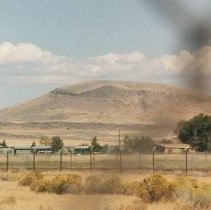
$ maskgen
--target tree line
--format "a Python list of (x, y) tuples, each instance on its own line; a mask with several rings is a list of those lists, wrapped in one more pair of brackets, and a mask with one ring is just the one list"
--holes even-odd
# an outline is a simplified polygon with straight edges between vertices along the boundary
[(179, 122), (177, 127), (176, 130), (178, 137), (183, 143), (187, 143), (191, 145), (196, 151), (211, 151), (211, 116), (210, 116), (206, 114), (202, 113), (195, 116), (191, 119), (187, 121), (183, 121)]

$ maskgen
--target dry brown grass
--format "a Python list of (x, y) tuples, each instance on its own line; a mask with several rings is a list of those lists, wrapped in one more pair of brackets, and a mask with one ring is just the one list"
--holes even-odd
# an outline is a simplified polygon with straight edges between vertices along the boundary
[(0, 190), (0, 197), (4, 198), (5, 194), (5, 190), (9, 195), (14, 195), (16, 202), (11, 204), (7, 203), (0, 205), (0, 209), (9, 210), (68, 210), (85, 210), (83, 209), (90, 210), (113, 210), (128, 209), (128, 206), (136, 208), (139, 207), (140, 201), (138, 198), (133, 197), (129, 197), (117, 195), (70, 195), (71, 194), (60, 195), (44, 193), (36, 193), (32, 192), (29, 188), (19, 186), (14, 182), (0, 182), (1, 187)]
[[(104, 195), (94, 194), (89, 195), (83, 194), (76, 195), (70, 194), (59, 195), (55, 194), (43, 193), (37, 193), (33, 192), (27, 187), (18, 186), (16, 181), (5, 181), (0, 180), (0, 201), (5, 201), (0, 204), (0, 210), (56, 210), (121, 210), (162, 210), (166, 209), (171, 210), (194, 210), (193, 206), (180, 201), (168, 202), (163, 202), (148, 204), (143, 203), (140, 198), (133, 196), (127, 196), (114, 194), (110, 195)], [(121, 181), (126, 182), (140, 181), (147, 177), (150, 174), (144, 173), (138, 173), (136, 174), (121, 174), (119, 177)], [(53, 179), (53, 177), (61, 175), (68, 175), (70, 172), (52, 172), (44, 172), (43, 175), (49, 179)], [(211, 180), (207, 177), (198, 176), (199, 174), (194, 178), (199, 181), (204, 181), (210, 184)], [(81, 172), (77, 172), (84, 180), (92, 174), (87, 172), (83, 173)], [(176, 179), (177, 175), (171, 174), (166, 174), (166, 178), (171, 181)], [(18, 172), (19, 173), (8, 173), (14, 175), (20, 176), (22, 174)], [(0, 176), (5, 175), (5, 173), (1, 173)], [(100, 173), (95, 174), (100, 176)], [(14, 200), (11, 202), (9, 201)]]

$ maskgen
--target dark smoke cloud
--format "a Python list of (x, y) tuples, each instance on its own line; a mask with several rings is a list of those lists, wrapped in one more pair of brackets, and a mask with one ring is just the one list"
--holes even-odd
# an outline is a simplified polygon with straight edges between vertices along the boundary
[[(173, 27), (177, 29), (180, 40), (180, 48), (187, 48), (191, 50), (198, 50), (203, 47), (211, 45), (211, 26), (210, 22), (211, 16), (209, 15), (196, 15), (189, 9), (185, 7), (184, 2), (177, 0), (146, 0), (145, 2), (159, 15), (164, 17)], [(204, 52), (203, 53), (194, 55), (194, 60), (184, 68), (182, 75), (181, 81), (190, 87), (199, 91), (205, 94), (211, 94), (210, 90), (211, 78), (211, 67), (209, 64), (210, 57)]]

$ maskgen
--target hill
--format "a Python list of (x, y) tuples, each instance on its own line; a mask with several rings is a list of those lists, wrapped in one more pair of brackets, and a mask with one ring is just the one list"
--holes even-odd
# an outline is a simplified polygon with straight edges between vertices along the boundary
[(43, 96), (17, 106), (0, 111), (0, 119), (7, 121), (55, 121), (109, 123), (133, 123), (150, 124), (165, 120), (173, 122), (172, 121), (178, 120), (190, 117), (196, 113), (201, 112), (210, 112), (210, 100), (208, 97), (199, 95), (186, 89), (176, 87), (169, 85), (136, 83), (126, 82), (97, 81), (93, 82), (87, 82), (77, 85), (69, 86), (71, 87), (58, 88)]
[[(61, 88), (58, 88), (43, 96), (13, 107), (1, 110), (0, 115), (1, 121), (5, 122), (34, 123), (47, 124), (52, 125), (53, 122), (70, 124), (71, 128), (72, 124), (83, 125), (94, 125), (97, 134), (99, 125), (114, 126), (119, 126), (144, 127), (148, 126), (152, 129), (152, 133), (156, 133), (156, 129), (163, 133), (169, 134), (170, 130), (175, 126), (178, 121), (188, 119), (194, 115), (202, 112), (207, 113), (211, 113), (211, 100), (209, 97), (200, 95), (190, 90), (170, 85), (143, 83), (108, 81), (92, 81)], [(146, 129), (147, 134), (151, 131)], [(142, 130), (138, 128), (137, 132)]]

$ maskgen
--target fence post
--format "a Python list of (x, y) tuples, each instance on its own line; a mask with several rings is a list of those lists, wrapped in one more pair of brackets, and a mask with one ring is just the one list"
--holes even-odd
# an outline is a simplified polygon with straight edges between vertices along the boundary
[(7, 150), (6, 157), (6, 170), (8, 173), (9, 167), (9, 155)]
[(152, 168), (153, 172), (153, 176), (154, 176), (155, 166), (155, 154), (156, 146), (155, 144), (152, 150), (152, 166), (153, 170)]
[(119, 154), (119, 173), (123, 172), (122, 171), (122, 151), (120, 149)]
[(50, 164), (51, 158), (50, 160), (51, 154), (49, 152), (49, 159), (48, 160), (49, 164), (48, 165), (50, 170), (51, 166), (51, 162)]
[(95, 170), (95, 153), (93, 151), (92, 161), (92, 165), (94, 170)]
[(153, 151), (153, 156), (152, 154), (153, 158), (153, 176), (154, 174), (154, 169), (155, 163), (154, 158), (155, 154), (154, 153), (154, 149)]
[(90, 152), (90, 171), (92, 174), (92, 152)]
[(116, 164), (116, 170), (118, 170), (118, 151), (116, 149), (115, 158), (115, 162), (116, 160), (115, 166)]
[(27, 171), (29, 168), (29, 156), (27, 154), (26, 158), (27, 156)]
[(62, 164), (63, 163), (62, 160), (62, 150), (60, 153), (60, 172), (61, 172), (63, 167)]
[(70, 162), (71, 172), (72, 170), (72, 151), (70, 154)]
[(122, 169), (121, 170), (122, 164), (122, 159), (121, 154), (122, 156), (121, 151), (121, 137), (120, 128), (119, 131), (118, 139), (119, 147), (119, 173), (121, 173), (121, 171)]
[(139, 157), (139, 162), (138, 166), (140, 166), (137, 168), (141, 169), (141, 153), (140, 150), (138, 155)]
[(36, 162), (35, 164), (36, 160), (35, 155), (36, 157), (35, 150), (33, 153), (33, 170), (35, 173), (36, 167)]
[(186, 177), (188, 173), (188, 148), (185, 152), (185, 159), (186, 165), (185, 163), (186, 167)]

